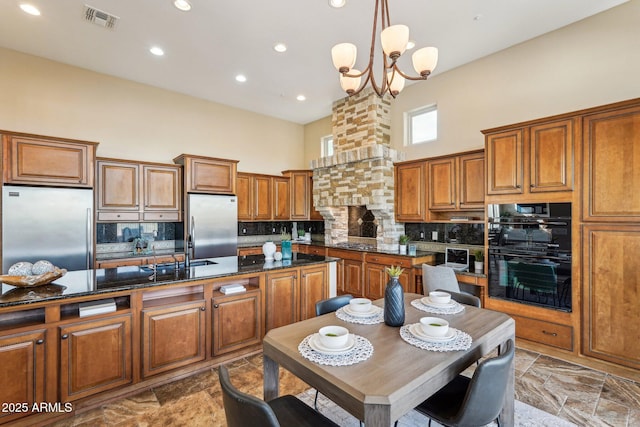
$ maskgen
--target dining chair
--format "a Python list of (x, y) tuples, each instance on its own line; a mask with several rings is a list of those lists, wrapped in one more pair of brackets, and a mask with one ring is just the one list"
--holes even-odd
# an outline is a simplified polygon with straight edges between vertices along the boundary
[(266, 402), (254, 396), (241, 392), (231, 384), (227, 367), (220, 365), (219, 370), (219, 379), (222, 389), (224, 410), (228, 427), (245, 427), (251, 425), (269, 427), (289, 426), (296, 427), (312, 427), (333, 426), (338, 427), (338, 425), (320, 413), (316, 411), (293, 395), (285, 395)]
[(437, 289), (437, 291), (443, 291), (449, 293), (451, 296), (451, 298), (459, 303), (476, 307), (481, 308), (481, 302), (480, 298), (470, 294), (462, 292), (454, 292), (449, 290), (441, 289)]
[(429, 417), (429, 427), (432, 419), (445, 426), (451, 427), (466, 426), (464, 427), (483, 426), (495, 420), (500, 427), (499, 415), (503, 407), (505, 395), (515, 351), (513, 342), (510, 338), (505, 345), (504, 351), (498, 356), (484, 360), (477, 367), (471, 378), (459, 375), (433, 395), (415, 408), (419, 412)]
[(434, 266), (427, 264), (422, 264), (422, 273), (423, 291), (424, 295), (428, 295), (432, 291), (439, 289), (446, 291), (461, 292), (455, 272), (452, 268), (444, 266)]

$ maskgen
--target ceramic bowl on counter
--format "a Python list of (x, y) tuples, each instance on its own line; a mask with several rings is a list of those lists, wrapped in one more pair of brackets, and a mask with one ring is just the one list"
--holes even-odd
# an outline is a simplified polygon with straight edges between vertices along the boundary
[(326, 326), (319, 329), (319, 336), (320, 344), (327, 348), (332, 349), (338, 349), (343, 348), (347, 345), (349, 334), (349, 332), (347, 328), (340, 326)]
[(451, 300), (451, 296), (449, 293), (441, 291), (431, 291), (433, 292), (429, 292), (429, 298), (431, 302), (438, 304), (448, 304)]

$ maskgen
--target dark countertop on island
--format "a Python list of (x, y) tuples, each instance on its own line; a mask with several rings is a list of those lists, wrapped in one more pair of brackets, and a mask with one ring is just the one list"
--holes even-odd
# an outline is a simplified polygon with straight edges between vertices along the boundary
[(269, 271), (337, 261), (336, 258), (294, 252), (293, 259), (265, 263), (264, 256), (260, 255), (222, 257), (209, 259), (212, 264), (191, 267), (187, 270), (183, 267), (176, 269), (173, 263), (159, 265), (155, 276), (149, 266), (132, 266), (104, 269), (70, 271), (49, 285), (27, 288), (20, 288), (1, 283), (0, 308), (81, 296), (92, 295), (172, 284), (204, 279), (211, 279), (250, 273), (260, 273)]

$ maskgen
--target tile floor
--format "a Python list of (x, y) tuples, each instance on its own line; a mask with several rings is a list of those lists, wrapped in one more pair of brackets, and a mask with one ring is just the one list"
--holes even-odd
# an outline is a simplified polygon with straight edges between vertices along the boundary
[[(640, 384), (604, 373), (525, 350), (516, 349), (516, 398), (530, 405), (570, 421), (580, 426), (610, 426), (629, 427), (640, 426)], [(226, 426), (220, 388), (218, 383), (217, 370), (213, 369), (104, 406), (56, 423), (55, 427), (80, 426), (208, 426)], [(241, 390), (262, 398), (262, 355), (257, 355), (237, 361), (229, 365), (232, 382)], [(281, 369), (281, 393), (297, 395), (310, 387), (287, 371)]]

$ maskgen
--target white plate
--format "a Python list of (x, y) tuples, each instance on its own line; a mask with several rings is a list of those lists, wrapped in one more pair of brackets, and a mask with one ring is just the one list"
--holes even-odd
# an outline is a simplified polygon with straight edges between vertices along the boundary
[(424, 341), (435, 342), (445, 342), (450, 341), (456, 337), (456, 331), (452, 328), (450, 328), (445, 336), (439, 337), (432, 336), (426, 335), (420, 325), (421, 324), (413, 324), (409, 326), (409, 330), (413, 336)]
[(431, 300), (430, 297), (426, 296), (426, 297), (421, 298), (421, 302), (426, 305), (441, 308), (451, 308), (455, 307), (457, 303), (453, 299), (451, 300), (447, 303), (438, 303)]
[(344, 354), (352, 350), (355, 346), (355, 338), (354, 334), (349, 334), (346, 346), (343, 348), (336, 349), (330, 348), (323, 346), (320, 342), (319, 335), (320, 334), (316, 333), (309, 339), (308, 343), (311, 348), (316, 351), (323, 354), (332, 355), (337, 355)]
[(371, 317), (378, 315), (382, 310), (383, 309), (377, 306), (371, 306), (370, 310), (366, 312), (358, 312), (353, 310), (348, 306), (350, 305), (346, 305), (343, 307), (343, 311), (349, 315), (362, 318)]

